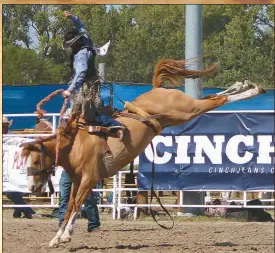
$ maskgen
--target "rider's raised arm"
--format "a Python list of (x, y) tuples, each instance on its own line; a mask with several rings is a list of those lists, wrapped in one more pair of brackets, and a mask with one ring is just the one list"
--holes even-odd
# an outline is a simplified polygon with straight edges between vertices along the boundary
[(75, 62), (75, 74), (70, 85), (68, 89), (68, 91), (73, 92), (77, 92), (82, 86), (84, 82), (88, 68), (88, 56), (87, 51), (82, 51), (84, 52), (80, 52), (74, 57), (76, 57)]
[(86, 30), (84, 25), (80, 18), (77, 16), (71, 14), (70, 17), (70, 18), (74, 24), (76, 28), (79, 32), (83, 32), (87, 34), (88, 36), (87, 30)]

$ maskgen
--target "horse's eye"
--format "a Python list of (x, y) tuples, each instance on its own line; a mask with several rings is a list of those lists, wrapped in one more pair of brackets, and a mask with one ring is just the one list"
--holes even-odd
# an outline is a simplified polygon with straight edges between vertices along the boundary
[(39, 161), (35, 161), (34, 164), (37, 165), (39, 164)]

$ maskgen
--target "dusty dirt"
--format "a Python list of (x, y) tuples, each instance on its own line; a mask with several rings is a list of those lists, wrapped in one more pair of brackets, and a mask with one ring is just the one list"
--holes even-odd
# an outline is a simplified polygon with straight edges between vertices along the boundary
[[(61, 245), (55, 249), (48, 247), (48, 242), (52, 239), (56, 232), (57, 228), (57, 220), (53, 219), (16, 219), (12, 218), (12, 210), (6, 209), (3, 213), (3, 252), (6, 253), (57, 253), (73, 252), (82, 253), (99, 252), (126, 253), (131, 252), (162, 253), (174, 253), (178, 252), (197, 253), (203, 253), (236, 252), (245, 253), (250, 252), (269, 253), (274, 252), (274, 223), (254, 223), (250, 222), (214, 221), (198, 222), (182, 221), (175, 219), (175, 227), (171, 230), (166, 230), (162, 229), (152, 220), (137, 220), (113, 221), (105, 217), (101, 217), (102, 223), (100, 232), (86, 233), (87, 224), (87, 220), (81, 219), (77, 220), (77, 224), (73, 239), (70, 243)], [(171, 225), (170, 221), (165, 223), (167, 226)]]

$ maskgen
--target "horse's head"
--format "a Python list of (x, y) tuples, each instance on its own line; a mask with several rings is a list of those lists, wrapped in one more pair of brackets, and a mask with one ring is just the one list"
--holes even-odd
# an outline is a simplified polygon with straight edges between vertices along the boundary
[(54, 171), (55, 167), (54, 166), (54, 155), (52, 154), (44, 143), (30, 142), (32, 143), (25, 143), (21, 144), (22, 149), (21, 156), (26, 158), (27, 168), (28, 188), (31, 192), (36, 193), (40, 193), (46, 190), (45, 186), (50, 176)]

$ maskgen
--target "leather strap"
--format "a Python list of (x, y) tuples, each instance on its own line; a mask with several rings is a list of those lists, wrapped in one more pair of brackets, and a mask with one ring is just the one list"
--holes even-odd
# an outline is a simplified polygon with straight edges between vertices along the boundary
[(152, 115), (148, 117), (143, 117), (134, 113), (120, 112), (117, 116), (130, 118), (134, 119), (141, 122), (141, 123), (145, 124), (150, 127), (151, 127), (154, 132), (154, 133), (158, 135), (159, 133), (159, 132), (151, 122), (151, 119), (154, 119), (159, 117), (159, 115)]
[[(116, 134), (110, 132), (108, 128), (100, 126), (88, 126), (83, 122), (79, 122), (78, 126), (79, 128), (80, 129), (88, 132), (89, 133), (100, 134), (98, 135), (102, 134), (104, 135), (116, 137)], [(109, 147), (106, 139), (104, 137), (103, 146), (104, 150), (104, 154), (109, 153), (111, 153), (111, 151)]]
[(82, 124), (80, 124), (78, 125), (79, 129), (86, 131), (89, 133), (94, 134), (100, 134), (109, 136), (116, 137), (116, 134), (113, 133), (109, 131), (109, 129), (105, 127), (99, 126), (89, 126)]
[(152, 115), (149, 114), (141, 109), (137, 107), (131, 103), (127, 102), (125, 102), (124, 108), (126, 109), (130, 112), (134, 113), (140, 116), (146, 120), (151, 125), (155, 128), (155, 132), (158, 134), (160, 134), (160, 133), (163, 129), (160, 123), (155, 118), (151, 118)]

